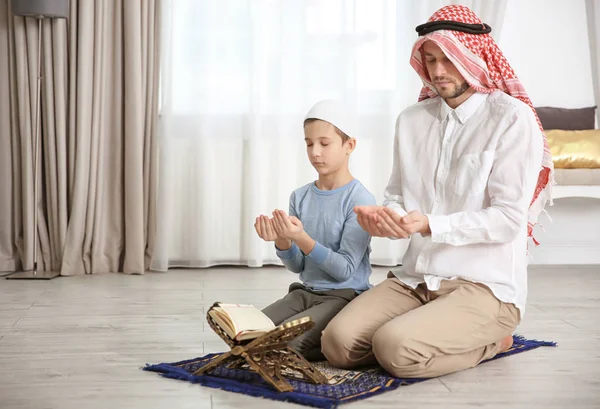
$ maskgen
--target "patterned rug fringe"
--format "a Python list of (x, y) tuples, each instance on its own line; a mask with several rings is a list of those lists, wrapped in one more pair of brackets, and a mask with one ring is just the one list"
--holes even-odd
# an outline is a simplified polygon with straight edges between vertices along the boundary
[[(513, 337), (513, 343), (523, 345), (525, 350), (528, 350), (540, 347), (557, 347), (557, 342), (534, 340), (536, 339), (528, 339), (521, 335), (514, 334)], [(511, 349), (507, 351), (502, 353), (501, 353), (489, 360), (493, 360), (523, 352), (522, 350), (518, 349)]]
[[(279, 392), (269, 387), (253, 388), (248, 388), (248, 384), (236, 380), (211, 376), (195, 376), (180, 368), (167, 364), (158, 364), (156, 365), (147, 365), (142, 369), (146, 371), (159, 372), (162, 376), (166, 378), (187, 381), (194, 384), (198, 384), (217, 389), (244, 394), (250, 396), (300, 404), (317, 408), (328, 409), (336, 408), (338, 404), (332, 404), (331, 401), (296, 392)], [(191, 360), (181, 361), (188, 362)]]

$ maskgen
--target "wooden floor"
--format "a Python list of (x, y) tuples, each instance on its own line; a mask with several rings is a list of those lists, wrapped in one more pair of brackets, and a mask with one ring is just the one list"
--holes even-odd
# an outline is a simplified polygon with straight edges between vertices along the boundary
[[(179, 408), (239, 408), (250, 409), (300, 406), (245, 396), (162, 378), (156, 374), (139, 370), (144, 364), (180, 360), (224, 350), (225, 346), (204, 322), (205, 311), (215, 300), (248, 303), (261, 307), (283, 295), (294, 276), (280, 267), (258, 269), (226, 268), (175, 271), (134, 276), (117, 274), (58, 278), (47, 282), (0, 279), (0, 409)], [(528, 311), (518, 332), (528, 337), (557, 341), (558, 348), (543, 348), (484, 364), (476, 368), (396, 390), (367, 400), (343, 406), (349, 408), (425, 408), (446, 409), (476, 407), (509, 409), (555, 408), (559, 409), (600, 408), (600, 266), (563, 267), (531, 267), (530, 272), (530, 293)], [(371, 281), (376, 284), (384, 278), (386, 269), (377, 269)]]

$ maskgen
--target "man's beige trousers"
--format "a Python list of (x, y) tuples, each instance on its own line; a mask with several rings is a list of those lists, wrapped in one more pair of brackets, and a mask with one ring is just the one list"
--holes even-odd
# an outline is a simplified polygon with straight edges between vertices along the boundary
[(347, 305), (326, 327), (322, 336), (322, 352), (332, 365), (341, 368), (355, 368), (377, 362), (393, 376), (414, 378), (438, 376), (473, 367), (479, 363), (496, 355), (501, 350), (501, 340), (512, 333), (520, 321), (520, 312), (514, 305), (500, 302), (486, 286), (462, 280), (443, 280), (438, 291), (429, 291), (424, 283), (413, 289), (403, 284), (390, 273), (385, 281), (360, 295)]

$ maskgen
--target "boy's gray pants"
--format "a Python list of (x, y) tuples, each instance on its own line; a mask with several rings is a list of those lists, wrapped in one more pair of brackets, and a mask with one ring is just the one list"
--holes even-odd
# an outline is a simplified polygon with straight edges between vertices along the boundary
[(324, 291), (315, 291), (299, 283), (292, 283), (286, 296), (261, 310), (277, 325), (308, 316), (316, 323), (313, 328), (291, 341), (290, 345), (310, 361), (326, 360), (321, 351), (321, 334), (331, 319), (358, 294), (352, 289), (340, 289)]

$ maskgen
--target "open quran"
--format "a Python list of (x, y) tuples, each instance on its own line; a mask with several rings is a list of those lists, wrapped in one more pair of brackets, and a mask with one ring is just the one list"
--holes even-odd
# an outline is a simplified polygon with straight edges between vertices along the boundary
[(230, 368), (246, 368), (257, 372), (267, 382), (280, 392), (292, 391), (293, 388), (285, 378), (292, 378), (317, 384), (327, 384), (327, 378), (322, 374), (298, 352), (288, 345), (290, 341), (313, 327), (314, 323), (308, 316), (300, 319), (276, 326), (259, 310), (250, 305), (228, 304), (215, 302), (207, 312), (206, 318), (210, 326), (223, 340), (230, 347), (230, 351), (217, 355), (209, 362), (193, 374), (198, 375), (208, 374), (211, 370), (223, 364)]
[(253, 339), (265, 334), (276, 327), (272, 321), (261, 311), (252, 305), (244, 304), (230, 304), (220, 303), (210, 308), (208, 312), (211, 318), (232, 340), (241, 341)]

